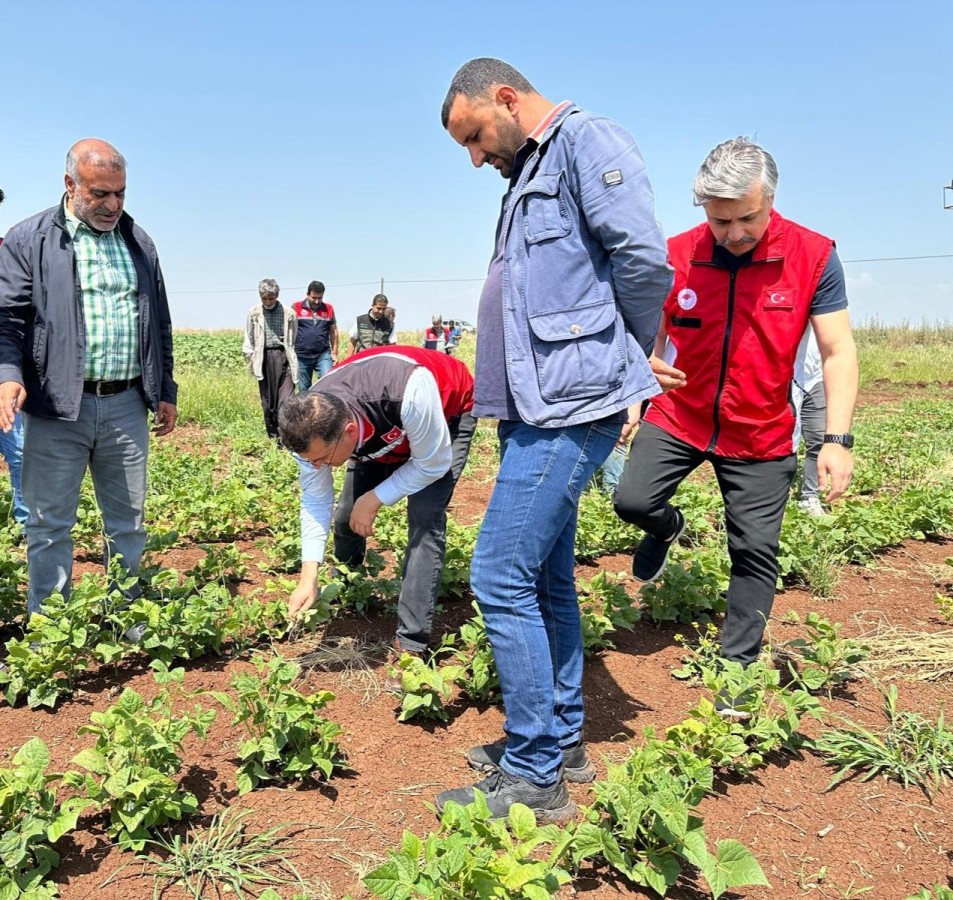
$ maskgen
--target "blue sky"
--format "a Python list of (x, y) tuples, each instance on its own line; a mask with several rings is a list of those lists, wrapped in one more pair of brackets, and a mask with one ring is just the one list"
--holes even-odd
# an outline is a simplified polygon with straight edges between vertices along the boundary
[(65, 152), (78, 137), (99, 136), (118, 146), (129, 162), (127, 208), (160, 247), (176, 327), (241, 327), (261, 277), (276, 277), (286, 301), (299, 300), (310, 279), (323, 279), (343, 325), (365, 311), (382, 278), (402, 328), (423, 328), (433, 311), (473, 320), (504, 183), (488, 166), (476, 171), (439, 125), (439, 108), (455, 68), (473, 56), (498, 56), (514, 64), (553, 102), (567, 98), (619, 121), (638, 139), (656, 192), (658, 220), (670, 235), (701, 221), (689, 192), (694, 171), (712, 146), (739, 133), (752, 136), (774, 154), (781, 172), (776, 206), (784, 214), (835, 238), (846, 269), (854, 319), (953, 319), (953, 259), (853, 262), (875, 258), (953, 254), (953, 210), (944, 210), (942, 188), (953, 180), (950, 56), (953, 2), (818, 2), (739, 4), (669, 0), (665, 2), (417, 2), (132, 2), (5, 1), (2, 12), (3, 48), (0, 58), (0, 183), (8, 198), (0, 210), (0, 230), (59, 200)]

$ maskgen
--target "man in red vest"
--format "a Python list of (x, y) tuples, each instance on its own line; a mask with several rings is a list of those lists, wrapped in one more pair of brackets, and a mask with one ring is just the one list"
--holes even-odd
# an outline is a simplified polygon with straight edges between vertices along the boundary
[[(813, 328), (821, 354), (827, 404), (826, 433), (818, 461), (818, 478), (830, 501), (842, 495), (851, 478), (853, 438), (850, 429), (858, 383), (857, 355), (849, 323), (843, 271), (832, 240), (783, 218), (773, 208), (778, 169), (769, 153), (742, 137), (712, 149), (694, 180), (695, 205), (704, 207), (707, 222), (669, 240), (669, 259), (676, 277), (664, 307), (655, 353), (686, 374), (684, 387), (653, 398), (636, 436), (624, 475), (614, 497), (617, 514), (647, 531), (633, 559), (633, 572), (641, 581), (654, 581), (664, 570), (669, 548), (685, 531), (685, 515), (669, 502), (681, 482), (704, 461), (711, 462), (724, 500), (731, 571), (722, 637), (722, 657), (748, 665), (757, 658), (775, 593), (780, 526), (796, 466), (793, 413), (788, 397), (798, 346), (808, 322)], [(715, 704), (723, 716), (744, 719), (750, 716), (739, 698), (718, 697)]]
[[(323, 560), (334, 500), (332, 467), (348, 464), (334, 518), (334, 552), (337, 560), (351, 568), (362, 563), (378, 510), (407, 496), (408, 539), (398, 609), (396, 650), (420, 655), (428, 645), (446, 549), (446, 509), (467, 458), (476, 423), (470, 413), (473, 403), (473, 378), (464, 363), (437, 351), (403, 346), (371, 348), (347, 358), (307, 391), (286, 400), (278, 413), (282, 445), (294, 453), (299, 464), (301, 485), (302, 569), (298, 586), (289, 599), (289, 612), (293, 617), (309, 609), (318, 597), (317, 568)], [(400, 691), (400, 681), (388, 681), (388, 690)]]

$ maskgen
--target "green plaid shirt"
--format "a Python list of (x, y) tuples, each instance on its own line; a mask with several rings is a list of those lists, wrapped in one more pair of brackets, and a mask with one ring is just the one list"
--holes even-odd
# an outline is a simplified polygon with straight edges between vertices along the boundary
[(85, 327), (85, 356), (84, 379), (94, 381), (126, 380), (140, 376), (138, 279), (131, 255), (117, 227), (109, 232), (97, 233), (66, 209), (64, 204), (67, 230), (72, 240), (82, 299)]

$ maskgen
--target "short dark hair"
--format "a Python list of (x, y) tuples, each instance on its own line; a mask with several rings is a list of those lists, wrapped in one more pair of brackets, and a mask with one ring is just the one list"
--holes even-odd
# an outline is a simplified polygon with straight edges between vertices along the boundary
[(493, 86), (503, 84), (507, 85), (522, 93), (538, 93), (531, 83), (516, 68), (497, 58), (482, 57), (473, 59), (462, 65), (453, 78), (441, 110), (441, 124), (446, 130), (448, 123), (450, 110), (456, 97), (461, 94), (469, 99), (483, 98)]
[(314, 439), (319, 439), (326, 444), (333, 444), (341, 439), (345, 427), (353, 418), (345, 402), (335, 395), (320, 391), (310, 390), (291, 396), (280, 405), (278, 416), (279, 434), (282, 445), (292, 452), (299, 453), (306, 451)]
[(377, 303), (382, 301), (386, 304), (389, 304), (388, 298), (382, 293), (377, 293), (372, 299), (371, 304), (372, 306)]
[(318, 293), (323, 295), (325, 292), (325, 287), (324, 283), (320, 281), (315, 280), (310, 282), (308, 286), (307, 293), (310, 294), (313, 292)]

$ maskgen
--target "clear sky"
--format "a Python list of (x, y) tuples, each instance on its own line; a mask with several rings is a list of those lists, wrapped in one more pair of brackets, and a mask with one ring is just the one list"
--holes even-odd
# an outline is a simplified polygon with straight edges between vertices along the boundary
[(261, 277), (277, 278), (285, 301), (300, 299), (309, 280), (322, 279), (344, 325), (366, 309), (382, 278), (402, 328), (423, 328), (432, 312), (473, 320), (505, 182), (489, 166), (477, 171), (440, 126), (439, 109), (456, 67), (473, 56), (498, 56), (517, 66), (552, 102), (568, 99), (613, 118), (633, 132), (645, 156), (665, 234), (675, 234), (702, 220), (691, 202), (691, 178), (711, 146), (741, 133), (752, 137), (774, 154), (781, 172), (776, 206), (783, 214), (835, 238), (847, 272), (853, 318), (953, 320), (953, 258), (867, 262), (858, 260), (953, 254), (953, 210), (943, 210), (943, 187), (953, 181), (953, 2), (945, 0), (726, 3), (662, 0), (459, 2), (371, 0), (296, 2), (101, 0), (90, 5), (44, 0), (0, 0), (0, 185), (8, 196), (0, 211), (0, 231), (59, 200), (66, 149), (79, 137), (98, 136), (116, 145), (129, 161), (127, 208), (159, 246), (176, 327), (241, 327)]

